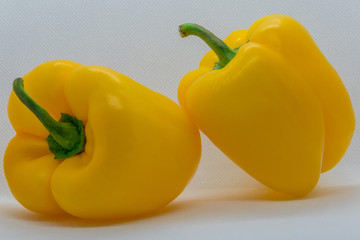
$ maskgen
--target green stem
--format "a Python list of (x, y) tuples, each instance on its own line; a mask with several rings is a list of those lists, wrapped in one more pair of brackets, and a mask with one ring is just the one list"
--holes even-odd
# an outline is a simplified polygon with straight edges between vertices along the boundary
[(52, 118), (47, 111), (35, 102), (25, 91), (22, 78), (16, 78), (13, 83), (13, 90), (20, 100), (27, 108), (31, 110), (49, 132), (50, 134), (46, 141), (48, 141), (50, 150), (55, 154), (55, 158), (66, 158), (83, 151), (84, 147), (85, 140), (85, 136), (83, 130), (82, 122), (71, 116), (67, 114), (62, 114), (60, 121), (57, 121)]
[(211, 32), (203, 27), (199, 25), (191, 23), (187, 23), (179, 26), (179, 30), (180, 34), (182, 37), (186, 37), (190, 35), (194, 35), (199, 37), (206, 42), (209, 47), (215, 52), (219, 59), (219, 64), (221, 68), (225, 67), (227, 63), (231, 61), (234, 57), (235, 56), (237, 51), (232, 49), (228, 46), (220, 39)]

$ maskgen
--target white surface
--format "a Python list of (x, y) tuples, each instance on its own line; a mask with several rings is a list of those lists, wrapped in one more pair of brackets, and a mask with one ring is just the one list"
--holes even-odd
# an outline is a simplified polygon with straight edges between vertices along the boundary
[[(104, 65), (124, 73), (140, 83), (167, 96), (177, 102), (176, 92), (178, 84), (183, 75), (197, 67), (202, 56), (208, 51), (208, 47), (197, 38), (182, 39), (177, 32), (178, 25), (187, 22), (196, 22), (206, 27), (222, 38), (237, 29), (246, 29), (258, 18), (275, 13), (287, 14), (299, 20), (310, 32), (320, 48), (341, 76), (351, 96), (357, 119), (360, 115), (360, 50), (359, 46), (360, 32), (360, 1), (319, 1), (251, 0), (238, 1), (222, 0), (142, 1), (138, 0), (116, 1), (2, 1), (0, 3), (0, 104), (0, 156), (4, 153), (7, 144), (14, 134), (6, 115), (6, 107), (13, 79), (26, 73), (42, 62), (55, 59), (68, 59), (84, 64)], [(0, 170), (0, 239), (97, 239), (341, 239), (360, 239), (360, 160), (360, 135), (358, 127), (351, 145), (345, 157), (335, 169), (321, 177), (319, 185), (308, 198), (294, 201), (284, 200), (252, 179), (215, 148), (207, 138), (203, 136), (203, 154), (197, 174), (184, 193), (161, 213), (148, 218), (123, 223), (88, 223), (71, 219), (53, 220), (40, 217), (25, 210), (10, 196), (1, 165)]]
[(360, 185), (336, 186), (324, 187), (314, 192), (306, 199), (289, 201), (281, 195), (262, 189), (243, 189), (237, 193), (232, 190), (212, 191), (202, 191), (190, 194), (184, 194), (158, 214), (141, 219), (125, 222), (107, 222), (103, 223), (89, 222), (72, 219), (50, 219), (25, 211), (9, 200), (0, 200), (0, 221), (3, 239), (14, 239), (18, 238), (39, 240), (46, 239), (132, 239), (136, 240), (149, 239), (169, 239), (173, 240), (196, 239), (218, 240), (227, 239), (249, 239), (253, 240), (264, 239), (288, 240), (317, 239), (335, 240), (344, 239), (360, 239), (359, 223), (360, 219)]

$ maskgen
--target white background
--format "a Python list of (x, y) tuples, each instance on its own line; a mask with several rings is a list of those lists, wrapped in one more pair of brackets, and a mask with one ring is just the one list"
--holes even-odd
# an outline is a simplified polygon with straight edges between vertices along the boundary
[[(360, 113), (360, 52), (359, 48), (360, 30), (360, 1), (322, 1), (249, 0), (237, 1), (224, 0), (141, 1), (136, 0), (116, 1), (0, 1), (0, 155), (3, 156), (7, 144), (14, 134), (7, 117), (7, 103), (14, 78), (22, 76), (41, 63), (52, 59), (68, 59), (84, 64), (104, 65), (123, 73), (144, 85), (168, 97), (177, 102), (177, 86), (183, 75), (197, 67), (200, 60), (209, 49), (201, 40), (194, 37), (182, 39), (177, 32), (178, 25), (187, 22), (193, 22), (203, 25), (222, 38), (237, 29), (247, 29), (255, 20), (269, 14), (280, 13), (289, 15), (299, 20), (309, 31), (325, 55), (341, 76), (351, 96), (357, 120)], [(203, 136), (203, 154), (199, 168), (192, 182), (180, 197), (158, 214), (147, 218), (124, 222), (91, 223), (73, 219), (49, 219), (29, 212), (21, 207), (12, 197), (8, 189), (1, 164), (0, 170), (0, 239), (105, 239), (341, 239), (360, 239), (360, 164), (358, 159), (360, 155), (360, 134), (357, 128), (350, 148), (338, 166), (322, 176), (318, 186), (306, 199), (291, 200), (260, 185), (224, 156), (207, 138)]]

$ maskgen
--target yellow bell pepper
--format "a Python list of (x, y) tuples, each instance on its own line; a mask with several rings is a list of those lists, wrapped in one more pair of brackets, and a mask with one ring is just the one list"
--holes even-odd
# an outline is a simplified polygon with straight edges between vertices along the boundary
[(39, 213), (56, 215), (65, 213), (82, 218), (96, 219), (127, 218), (151, 213), (167, 205), (181, 193), (195, 172), (201, 153), (200, 135), (197, 129), (178, 105), (169, 99), (143, 86), (120, 73), (102, 66), (84, 66), (74, 62), (65, 60), (57, 60), (41, 64), (21, 79), (14, 80), (14, 91), (10, 96), (8, 107), (9, 118), (17, 134), (7, 147), (4, 159), (4, 169), (7, 181), (14, 196), (25, 208)]
[(178, 91), (178, 98), (181, 105), (212, 142), (240, 167), (257, 180), (275, 190), (298, 197), (308, 194), (317, 183), (321, 172), (325, 172), (333, 168), (340, 160), (349, 146), (355, 127), (355, 120), (350, 98), (339, 76), (317, 47), (307, 30), (296, 20), (288, 16), (278, 14), (264, 17), (255, 22), (248, 30), (238, 30), (229, 35), (224, 42), (207, 30), (197, 24), (185, 24), (180, 26), (179, 31), (182, 36), (194, 35), (203, 39), (212, 49), (203, 58), (198, 69), (189, 73), (181, 80)]

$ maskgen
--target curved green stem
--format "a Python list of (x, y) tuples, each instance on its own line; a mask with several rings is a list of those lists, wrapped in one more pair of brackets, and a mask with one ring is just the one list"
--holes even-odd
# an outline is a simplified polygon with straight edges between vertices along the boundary
[(179, 30), (180, 34), (182, 37), (186, 37), (190, 35), (194, 35), (199, 37), (206, 42), (209, 47), (215, 52), (219, 59), (219, 63), (221, 69), (222, 68), (226, 66), (226, 64), (232, 60), (236, 54), (237, 51), (232, 49), (228, 46), (220, 39), (211, 32), (203, 27), (199, 25), (191, 23), (187, 23), (179, 26)]
[(50, 150), (55, 154), (55, 158), (67, 158), (84, 150), (85, 137), (82, 122), (71, 116), (67, 114), (62, 114), (61, 118), (58, 122), (52, 118), (47, 111), (35, 102), (25, 91), (22, 78), (16, 78), (13, 83), (13, 89), (15, 93), (20, 100), (27, 108), (31, 110), (49, 132), (50, 134), (48, 138), (46, 139), (48, 142)]

